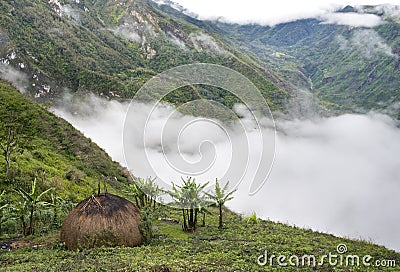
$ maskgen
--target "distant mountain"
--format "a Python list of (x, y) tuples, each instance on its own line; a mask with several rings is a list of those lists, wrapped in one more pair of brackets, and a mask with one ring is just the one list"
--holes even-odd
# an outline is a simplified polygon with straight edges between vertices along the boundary
[[(327, 108), (342, 112), (365, 112), (373, 109), (385, 111), (398, 118), (400, 95), (400, 8), (396, 6), (384, 6), (346, 7), (327, 18), (308, 19), (272, 26), (226, 24), (198, 20), (169, 1), (158, 4), (149, 0), (103, 1), (85, 0), (48, 0), (44, 1), (22, 0), (0, 2), (0, 76), (7, 79), (39, 101), (56, 101), (64, 92), (81, 93), (91, 92), (113, 99), (129, 99), (152, 76), (167, 69), (183, 64), (202, 62), (220, 64), (235, 69), (251, 79), (261, 91), (273, 110), (286, 110), (294, 89), (309, 91), (321, 100)], [(229, 106), (238, 101), (224, 90), (211, 90), (198, 86), (181, 89), (168, 96), (167, 100), (176, 104), (199, 98), (214, 99)], [(370, 16), (377, 24), (364, 26), (355, 15)], [(356, 26), (349, 26), (344, 24), (342, 16), (353, 16), (351, 22)]]
[[(304, 90), (309, 90), (322, 100), (328, 106), (341, 112), (346, 111), (364, 112), (373, 109), (386, 110), (400, 119), (399, 108), (395, 106), (400, 102), (400, 6), (371, 6), (354, 8), (349, 6), (332, 15), (332, 19), (339, 20), (342, 16), (369, 15), (375, 20), (380, 20), (379, 24), (372, 27), (340, 25), (341, 21), (330, 23), (323, 19), (306, 19), (277, 25), (272, 27), (256, 25), (243, 25), (215, 23), (216, 27), (221, 28), (220, 35), (228, 42), (244, 50), (252, 53), (266, 66), (270, 67), (285, 80)], [(354, 24), (363, 23), (356, 21), (352, 23)]]
[[(289, 95), (290, 86), (283, 83), (269, 70), (261, 67), (253, 60), (233, 46), (224, 42), (218, 34), (203, 27), (201, 22), (187, 16), (183, 17), (169, 7), (169, 13), (165, 11), (168, 7), (158, 5), (152, 1), (140, 0), (113, 1), (75, 0), (49, 0), (43, 1), (25, 0), (7, 1), (0, 2), (0, 60), (3, 64), (0, 68), (0, 74), (7, 79), (18, 72), (26, 75), (26, 79), (22, 87), (35, 98), (40, 101), (52, 100), (65, 91), (76, 92), (93, 92), (106, 97), (118, 99), (131, 98), (138, 89), (152, 76), (167, 69), (183, 64), (202, 62), (220, 64), (235, 69), (250, 78), (262, 92), (273, 109), (282, 108)], [(223, 92), (219, 95), (211, 94), (205, 91), (188, 88), (171, 97), (180, 103), (190, 99), (205, 97), (217, 98), (228, 105), (232, 99), (229, 94)]]
[(128, 185), (129, 173), (117, 163), (112, 161), (110, 157), (103, 150), (64, 120), (47, 111), (44, 107), (33, 102), (27, 97), (19, 93), (15, 88), (0, 80), (0, 144), (6, 148), (9, 137), (6, 135), (12, 135), (17, 147), (10, 155), (10, 167), (7, 174), (5, 170), (6, 166), (5, 153), (1, 152), (0, 163), (0, 192), (4, 189), (10, 191), (14, 188), (24, 187), (28, 183), (35, 178), (40, 179), (41, 190), (54, 187), (58, 195), (70, 200), (75, 201), (97, 192), (99, 181), (103, 192), (105, 183), (108, 187), (108, 191), (112, 192), (117, 190), (121, 192)]

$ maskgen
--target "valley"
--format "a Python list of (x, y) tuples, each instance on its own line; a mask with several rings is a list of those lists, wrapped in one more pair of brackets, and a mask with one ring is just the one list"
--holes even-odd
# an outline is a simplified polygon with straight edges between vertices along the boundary
[[(397, 271), (400, 264), (400, 243), (398, 207), (400, 153), (400, 5), (372, 5), (336, 6), (316, 15), (303, 15), (290, 21), (258, 21), (243, 21), (197, 14), (180, 2), (143, 0), (5, 0), (0, 4), (0, 271), (294, 271)], [(122, 196), (141, 209), (140, 230), (145, 242), (135, 247), (116, 246), (111, 243), (98, 247), (69, 250), (60, 238), (60, 229), (69, 212), (82, 200), (88, 198), (101, 208), (95, 198), (108, 193)], [(347, 261), (346, 256), (371, 257), (368, 264), (321, 263), (327, 254), (335, 254)], [(299, 262), (281, 265), (277, 259), (270, 261), (271, 254)], [(217, 198), (216, 178), (225, 186)], [(160, 97), (171, 86), (178, 86)], [(220, 84), (205, 84), (218, 80)]]

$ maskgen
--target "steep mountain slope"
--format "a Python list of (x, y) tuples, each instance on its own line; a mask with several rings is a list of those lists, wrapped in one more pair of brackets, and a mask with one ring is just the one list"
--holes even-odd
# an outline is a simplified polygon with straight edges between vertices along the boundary
[[(147, 244), (137, 247), (105, 247), (75, 251), (67, 250), (60, 241), (58, 231), (49, 231), (49, 216), (45, 221), (47, 229), (44, 234), (22, 238), (0, 240), (0, 244), (4, 246), (13, 243), (13, 250), (0, 250), (0, 271), (81, 271), (85, 270), (126, 271), (256, 271), (262, 270), (291, 271), (295, 269), (308, 270), (330, 271), (334, 270), (363, 271), (369, 264), (372, 270), (398, 271), (399, 253), (365, 241), (352, 240), (297, 227), (258, 219), (255, 215), (244, 217), (224, 209), (224, 229), (218, 227), (218, 207), (209, 207), (205, 225), (192, 233), (183, 232), (180, 223), (182, 210), (160, 207), (160, 216), (154, 216), (154, 238)], [(65, 199), (76, 201), (96, 191), (98, 181), (107, 181), (109, 191), (116, 190), (121, 195), (127, 180), (123, 170), (106, 155), (103, 151), (64, 121), (50, 113), (42, 106), (36, 104), (5, 82), (0, 81), (0, 143), (4, 144), (4, 135), (9, 127), (18, 132), (20, 151), (13, 154), (9, 176), (0, 176), (0, 191), (7, 185), (7, 190), (25, 185), (36, 176), (40, 182), (40, 191), (51, 186), (56, 188), (57, 194)], [(268, 258), (273, 254), (285, 257), (287, 261), (292, 256), (286, 268), (279, 265), (275, 259), (270, 263)], [(333, 262), (343, 260), (333, 265), (327, 261), (327, 254), (334, 256)], [(3, 158), (0, 162), (0, 168), (4, 168), (5, 164)], [(47, 213), (41, 210), (41, 217), (47, 217)], [(14, 226), (14, 236), (18, 230)], [(347, 249), (339, 252), (340, 247)]]
[[(207, 62), (225, 65), (237, 70), (250, 78), (260, 89), (273, 108), (281, 107), (288, 96), (287, 92), (277, 85), (276, 76), (266, 69), (259, 67), (256, 63), (233, 47), (224, 43), (216, 33), (210, 33), (193, 23), (163, 11), (153, 1), (139, 0), (104, 1), (82, 0), (52, 0), (44, 1), (19, 0), (15, 1), (1, 1), (0, 6), (0, 59), (7, 66), (2, 68), (4, 77), (11, 73), (7, 68), (14, 67), (17, 71), (29, 75), (24, 88), (39, 100), (49, 100), (66, 90), (74, 92), (94, 92), (108, 97), (121, 98), (130, 98), (142, 85), (145, 81), (155, 74), (178, 65), (197, 62)], [(199, 98), (205, 95), (192, 90), (191, 98)]]
[[(227, 41), (255, 54), (261, 60), (284, 78), (300, 88), (310, 90), (333, 107), (341, 111), (363, 111), (374, 109), (391, 108), (396, 103), (400, 101), (400, 27), (399, 7), (377, 6), (379, 7), (360, 7), (356, 9), (348, 7), (334, 14), (340, 16), (347, 12), (354, 14), (372, 14), (378, 16), (382, 23), (373, 27), (358, 27), (326, 23), (321, 19), (308, 19), (277, 25), (273, 27), (256, 25), (239, 25), (216, 23), (221, 30), (221, 36), (228, 37)], [(392, 112), (396, 117), (398, 113)]]
[(97, 192), (99, 180), (103, 189), (103, 183), (107, 184), (110, 191), (120, 190), (127, 187), (129, 176), (126, 170), (113, 161), (106, 153), (90, 140), (85, 137), (64, 120), (50, 113), (43, 107), (33, 102), (27, 97), (21, 94), (7, 83), (0, 81), (0, 146), (7, 146), (11, 134), (17, 147), (10, 155), (10, 163), (8, 171), (6, 171), (6, 161), (2, 151), (0, 159), (0, 191), (6, 188), (8, 192), (14, 188), (24, 188), (35, 178), (40, 179), (40, 189), (54, 187), (58, 195), (73, 201)]

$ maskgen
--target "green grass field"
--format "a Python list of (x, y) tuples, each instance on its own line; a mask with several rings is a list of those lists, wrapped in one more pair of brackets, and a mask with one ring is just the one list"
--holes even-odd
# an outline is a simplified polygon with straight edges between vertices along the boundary
[[(70, 251), (60, 242), (57, 231), (45, 235), (26, 238), (17, 241), (21, 248), (9, 251), (0, 251), (0, 271), (299, 271), (399, 271), (399, 267), (378, 267), (374, 265), (377, 260), (384, 261), (393, 260), (396, 264), (400, 264), (400, 253), (363, 241), (350, 240), (274, 222), (251, 218), (247, 218), (226, 210), (225, 215), (225, 229), (218, 229), (218, 213), (216, 208), (210, 208), (212, 214), (206, 217), (206, 225), (197, 229), (195, 233), (186, 233), (182, 231), (180, 224), (175, 221), (180, 219), (180, 211), (167, 209), (161, 213), (163, 219), (157, 218), (153, 223), (153, 239), (147, 244), (132, 248), (122, 247), (89, 249), (78, 251)], [(337, 265), (330, 265), (328, 259), (324, 258), (324, 265), (320, 266), (322, 255), (336, 254)], [(346, 266), (346, 257), (355, 255), (359, 256), (360, 266), (350, 263)], [(260, 255), (264, 255), (268, 251), (268, 263), (264, 266), (260, 266), (257, 262)], [(278, 265), (278, 255), (286, 256), (287, 267)], [(347, 247), (347, 252), (339, 255), (336, 247), (344, 243)], [(366, 254), (372, 256), (369, 267), (363, 265), (363, 258)], [(304, 255), (314, 255), (316, 259), (316, 265), (309, 261)], [(289, 259), (295, 264), (297, 259), (291, 256), (298, 256), (299, 266), (291, 266)], [(272, 254), (277, 255), (271, 266), (269, 259)], [(304, 266), (301, 264), (304, 257)], [(264, 261), (263, 256), (260, 261)]]

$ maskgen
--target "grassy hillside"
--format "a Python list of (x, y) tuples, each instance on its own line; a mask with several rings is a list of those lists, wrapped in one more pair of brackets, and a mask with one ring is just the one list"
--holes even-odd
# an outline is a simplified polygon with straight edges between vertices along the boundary
[[(183, 232), (181, 226), (181, 211), (166, 207), (161, 207), (153, 213), (153, 236), (149, 243), (133, 248), (122, 247), (89, 249), (74, 251), (67, 250), (59, 238), (59, 227), (66, 214), (76, 202), (96, 192), (99, 180), (108, 183), (108, 191), (124, 195), (128, 179), (123, 169), (109, 158), (106, 153), (64, 121), (33, 102), (5, 82), (0, 82), (0, 127), (1, 143), (4, 147), (8, 127), (17, 132), (19, 146), (11, 157), (10, 168), (7, 175), (5, 159), (0, 160), (1, 175), (0, 184), (0, 225), (4, 235), (0, 237), (0, 271), (262, 271), (266, 269), (280, 271), (293, 271), (294, 267), (280, 267), (276, 259), (265, 267), (259, 266), (256, 259), (267, 250), (272, 255), (298, 256), (300, 264), (299, 270), (338, 271), (366, 271), (365, 266), (342, 265), (330, 266), (328, 262), (318, 267), (309, 266), (307, 259), (305, 266), (301, 266), (302, 255), (314, 255), (318, 263), (324, 254), (337, 254), (336, 248), (340, 244), (346, 244), (348, 252), (342, 254), (345, 258), (348, 254), (360, 256), (370, 255), (374, 263), (378, 260), (400, 263), (400, 254), (369, 242), (349, 240), (269, 221), (257, 219), (255, 215), (246, 217), (224, 210), (224, 229), (218, 229), (218, 208), (210, 207), (204, 226), (199, 226), (194, 233)], [(18, 210), (19, 204), (15, 189), (29, 191), (31, 182), (36, 177), (40, 193), (50, 187), (56, 188), (52, 193), (62, 198), (52, 207), (52, 199), (46, 198), (50, 206), (39, 206), (34, 215), (36, 233), (23, 238), (20, 231)], [(397, 271), (395, 267), (386, 268), (369, 267), (367, 271)], [(6, 190), (6, 195), (1, 195), (2, 188)], [(5, 203), (10, 205), (5, 209), (1, 206)]]
[(107, 182), (110, 191), (120, 190), (127, 186), (129, 174), (117, 163), (112, 161), (108, 155), (94, 143), (64, 120), (47, 111), (44, 107), (39, 105), (20, 93), (4, 81), (0, 81), (0, 143), (6, 146), (9, 129), (16, 134), (17, 148), (12, 152), (9, 170), (6, 175), (6, 161), (2, 151), (0, 159), (0, 191), (4, 190), (10, 191), (14, 188), (22, 187), (28, 189), (30, 182), (35, 178), (40, 179), (39, 187), (43, 190), (54, 186), (56, 194), (68, 200), (75, 201), (93, 193), (97, 191), (98, 182)]
[[(114, 248), (102, 248), (78, 251), (69, 251), (59, 242), (58, 233), (54, 233), (43, 237), (39, 237), (22, 240), (18, 242), (22, 248), (0, 254), (0, 271), (398, 271), (398, 267), (369, 267), (363, 266), (362, 261), (363, 256), (368, 255), (372, 256), (371, 264), (378, 260), (394, 260), (398, 265), (400, 261), (400, 254), (382, 247), (363, 241), (357, 241), (340, 238), (278, 223), (256, 219), (252, 217), (247, 218), (225, 210), (225, 229), (218, 229), (217, 209), (211, 209), (212, 215), (206, 216), (206, 227), (199, 227), (195, 233), (186, 233), (182, 231), (180, 224), (174, 221), (180, 219), (180, 211), (166, 209), (160, 213), (164, 218), (168, 218), (173, 220), (154, 220), (154, 236), (149, 244), (133, 248), (118, 247)], [(285, 267), (279, 266), (275, 257), (272, 265), (261, 266), (257, 264), (258, 257), (264, 253), (268, 250), (268, 255), (283, 255), (288, 258), (293, 255), (300, 257), (300, 267), (289, 266)], [(322, 255), (335, 254), (344, 258), (343, 265), (330, 266), (328, 260), (321, 266), (308, 266), (308, 260), (305, 259), (305, 266), (301, 266), (301, 257), (305, 255), (315, 255), (317, 262), (321, 261)], [(345, 259), (347, 255), (359, 255), (361, 262), (360, 266), (346, 266)], [(348, 251), (342, 255), (337, 253), (338, 244), (346, 244)]]

